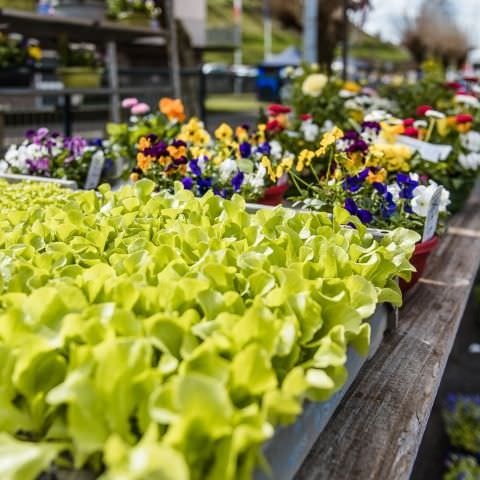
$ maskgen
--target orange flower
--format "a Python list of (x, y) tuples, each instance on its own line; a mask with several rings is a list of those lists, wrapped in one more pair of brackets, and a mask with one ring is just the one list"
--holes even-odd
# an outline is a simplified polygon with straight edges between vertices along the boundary
[(465, 123), (460, 123), (456, 125), (456, 128), (458, 132), (462, 133), (466, 133), (471, 130), (472, 126), (472, 124), (471, 122), (467, 122)]
[(154, 160), (153, 156), (147, 155), (147, 156), (140, 152), (137, 156), (137, 163), (138, 167), (142, 169), (144, 172), (150, 168), (151, 164)]
[(135, 182), (139, 180), (139, 174), (134, 172), (130, 174), (130, 177), (131, 181)]
[(368, 175), (367, 180), (369, 183), (373, 183), (377, 182), (378, 183), (382, 183), (385, 181), (387, 172), (386, 171), (386, 170), (382, 168), (381, 170), (376, 173), (376, 174), (371, 171), (370, 171)]
[(176, 120), (182, 123), (186, 118), (182, 101), (179, 99), (173, 99), (165, 97), (160, 100), (159, 105), (159, 110), (171, 121)]
[(173, 145), (171, 145), (167, 147), (167, 149), (169, 153), (174, 159), (178, 159), (182, 157), (186, 156), (187, 152), (186, 146), (182, 146), (176, 147)]
[(148, 138), (144, 137), (141, 137), (139, 141), (137, 146), (138, 150), (142, 151), (147, 149), (151, 147), (151, 142)]
[(158, 160), (159, 164), (165, 166), (169, 165), (172, 161), (172, 159), (170, 157), (166, 156), (162, 156), (158, 158)]

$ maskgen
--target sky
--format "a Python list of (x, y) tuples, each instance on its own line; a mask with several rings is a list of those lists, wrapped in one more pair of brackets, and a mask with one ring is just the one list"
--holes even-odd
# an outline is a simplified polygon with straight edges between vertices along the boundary
[[(400, 37), (400, 31), (399, 26), (405, 16), (414, 16), (422, 0), (371, 0), (373, 8), (369, 13), (366, 21), (365, 28), (369, 33), (380, 33), (383, 38), (393, 41), (398, 41)], [(453, 0), (451, 3), (456, 15), (457, 23), (468, 32), (473, 46), (480, 49), (480, 0)]]

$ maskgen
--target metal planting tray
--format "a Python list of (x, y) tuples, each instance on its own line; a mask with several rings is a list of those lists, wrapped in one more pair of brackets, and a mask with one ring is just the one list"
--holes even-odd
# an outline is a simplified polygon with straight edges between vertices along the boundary
[(368, 357), (362, 357), (353, 348), (349, 346), (346, 366), (348, 373), (348, 379), (344, 386), (326, 402), (306, 402), (302, 413), (294, 424), (278, 428), (273, 436), (264, 446), (264, 454), (272, 470), (271, 475), (259, 470), (255, 471), (254, 480), (292, 480), (319, 436), (326, 426), (366, 361), (376, 353), (383, 339), (387, 326), (388, 310), (386, 305), (377, 305), (376, 313), (368, 320), (371, 325), (371, 345)]

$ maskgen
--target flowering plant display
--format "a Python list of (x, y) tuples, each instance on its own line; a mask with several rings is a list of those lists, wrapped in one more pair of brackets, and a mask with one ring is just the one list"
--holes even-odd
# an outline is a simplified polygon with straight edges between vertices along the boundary
[(161, 13), (161, 2), (158, 0), (107, 0), (108, 13), (109, 17), (119, 20), (126, 18), (133, 14), (143, 14), (145, 17), (155, 19), (159, 17)]
[(29, 130), (26, 134), (26, 139), (19, 145), (11, 145), (0, 162), (0, 173), (10, 173), (73, 180), (80, 186), (84, 186), (92, 160), (104, 164), (103, 172), (106, 176), (113, 163), (106, 156), (106, 151), (102, 140), (88, 141), (84, 138), (79, 136), (65, 137), (56, 132), (52, 132), (45, 128), (41, 128), (37, 130)]
[[(274, 435), (275, 427), (293, 422), (302, 411), (305, 400), (320, 401), (327, 399), (344, 384), (347, 377), (346, 362), (349, 345), (365, 356), (369, 349), (370, 326), (367, 320), (380, 302), (402, 303), (395, 276), (408, 278), (413, 267), (408, 262), (418, 235), (402, 228), (392, 232), (379, 243), (344, 209), (336, 209), (334, 215), (302, 213), (297, 214), (281, 208), (249, 215), (239, 195), (228, 201), (210, 193), (199, 199), (187, 190), (153, 195), (155, 183), (145, 179), (114, 192), (102, 185), (97, 196), (92, 192), (68, 192), (51, 185), (25, 184), (2, 185), (0, 231), (0, 374), (2, 379), (0, 421), (0, 468), (4, 478), (35, 478), (81, 467), (102, 480), (125, 478), (171, 478), (177, 480), (227, 480), (250, 479), (260, 460), (262, 444)], [(358, 229), (343, 229), (344, 222), (357, 222)]]
[(135, 181), (141, 178), (148, 178), (155, 181), (159, 189), (175, 191), (174, 181), (180, 181), (185, 189), (190, 190), (198, 196), (202, 195), (211, 188), (214, 193), (228, 199), (235, 193), (240, 193), (245, 199), (254, 200), (261, 197), (266, 187), (273, 185), (285, 178), (293, 163), (293, 154), (282, 158), (272, 155), (272, 145), (267, 141), (263, 128), (251, 134), (247, 125), (237, 127), (235, 131), (227, 124), (220, 125), (215, 131), (213, 140), (198, 119), (193, 118), (182, 126), (175, 138), (169, 141), (165, 141), (152, 134), (141, 138), (138, 144), (137, 165), (133, 170), (131, 177)]
[(129, 174), (136, 165), (137, 154), (139, 153), (138, 146), (141, 138), (149, 135), (153, 135), (159, 139), (166, 142), (173, 140), (180, 130), (186, 118), (183, 104), (180, 100), (176, 100), (168, 98), (162, 98), (159, 103), (158, 107), (158, 111), (152, 112), (149, 105), (140, 101), (136, 98), (125, 98), (122, 102), (122, 106), (129, 115), (129, 119), (128, 123), (109, 123), (106, 128), (109, 141), (112, 146), (112, 152), (117, 161), (124, 163), (124, 173)]
[(32, 66), (39, 62), (42, 58), (42, 52), (38, 40), (32, 39), (25, 39), (21, 34), (13, 33), (7, 34), (3, 32), (0, 32), (0, 69), (28, 66)]
[(85, 67), (97, 69), (103, 66), (103, 60), (96, 48), (95, 44), (89, 43), (70, 43), (66, 41), (65, 37), (60, 43), (59, 49), (60, 59), (60, 65), (63, 67)]
[(447, 471), (443, 476), (443, 480), (477, 480), (480, 476), (480, 464), (476, 457), (469, 455), (451, 455), (446, 463)]
[[(322, 211), (332, 211), (336, 205), (341, 205), (364, 224), (374, 228), (387, 229), (400, 226), (422, 233), (431, 200), (438, 186), (435, 182), (410, 171), (410, 159), (413, 153), (407, 146), (376, 143), (381, 129), (380, 124), (373, 122), (363, 122), (361, 132), (352, 131), (331, 133), (324, 136), (320, 149), (300, 156), (296, 171), (300, 170), (299, 165), (304, 156), (307, 162), (314, 162), (316, 157), (328, 156), (328, 166), (323, 176), (317, 178), (317, 183), (308, 183), (293, 173), (292, 177), (300, 193), (296, 200), (307, 208)], [(442, 187), (440, 210), (441, 217), (445, 218), (450, 200), (448, 191)]]

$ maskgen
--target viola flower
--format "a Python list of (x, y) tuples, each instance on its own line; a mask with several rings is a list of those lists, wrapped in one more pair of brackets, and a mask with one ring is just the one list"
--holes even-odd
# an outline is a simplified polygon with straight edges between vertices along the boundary
[(233, 187), (234, 191), (234, 192), (238, 192), (240, 190), (244, 180), (244, 173), (240, 171), (238, 171), (236, 175), (232, 178), (231, 183)]
[(404, 127), (412, 127), (414, 125), (415, 121), (415, 119), (413, 118), (406, 118), (408, 119), (404, 119), (403, 122), (402, 121)]
[(189, 177), (185, 177), (181, 179), (183, 186), (186, 190), (191, 190), (193, 187), (193, 179)]
[(266, 125), (266, 130), (274, 133), (283, 130), (283, 127), (277, 119), (273, 119), (269, 121), (268, 121)]
[(189, 162), (189, 166), (190, 170), (193, 174), (197, 176), (201, 176), (202, 175), (202, 171), (198, 164), (198, 159), (194, 159)]
[(473, 116), (469, 114), (457, 114), (455, 118), (457, 123), (459, 124), (470, 123), (473, 121)]
[(139, 100), (136, 98), (125, 98), (122, 102), (122, 108), (129, 109), (130, 109), (139, 103)]
[(246, 142), (242, 142), (239, 146), (239, 151), (242, 158), (249, 158), (252, 152), (252, 148), (250, 143)]
[(271, 151), (271, 147), (269, 143), (270, 142), (264, 142), (257, 146), (257, 152), (263, 155), (270, 155)]
[(347, 148), (347, 153), (354, 153), (356, 152), (365, 153), (368, 151), (369, 147), (367, 143), (363, 140), (362, 139), (358, 139), (350, 144)]
[(202, 194), (202, 195), (208, 191), (211, 188), (212, 184), (212, 179), (209, 177), (205, 177), (203, 178), (199, 178), (198, 183), (200, 194)]
[(359, 208), (355, 201), (351, 198), (347, 198), (345, 201), (344, 207), (351, 215), (355, 215), (360, 219), (362, 223), (367, 224), (373, 220), (373, 216), (370, 211), (365, 209)]
[(225, 142), (229, 142), (231, 141), (233, 136), (233, 132), (231, 128), (228, 124), (224, 123), (222, 123), (215, 131), (215, 137), (219, 140)]
[(313, 119), (313, 116), (310, 114), (301, 114), (300, 117), (301, 120), (304, 121), (308, 121)]

